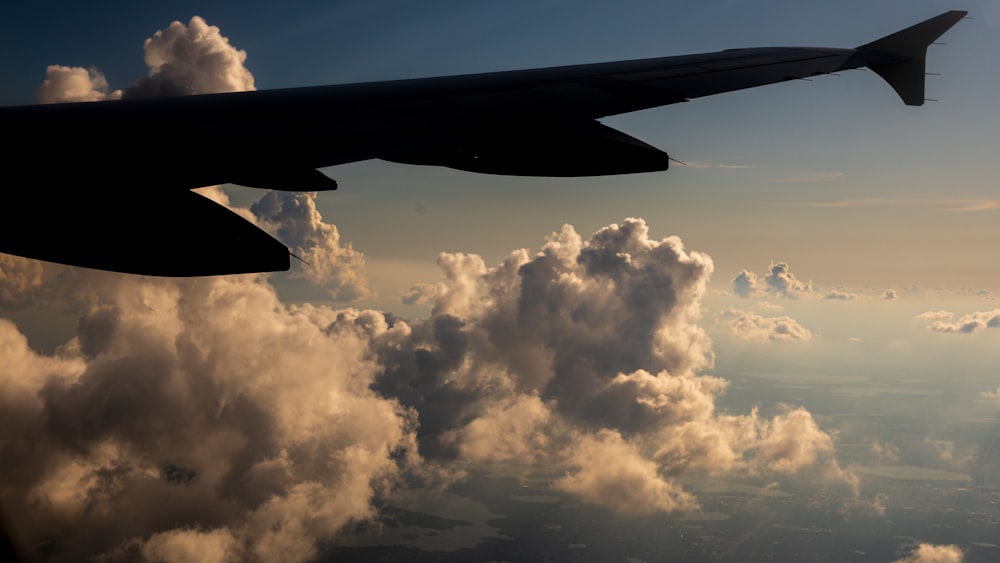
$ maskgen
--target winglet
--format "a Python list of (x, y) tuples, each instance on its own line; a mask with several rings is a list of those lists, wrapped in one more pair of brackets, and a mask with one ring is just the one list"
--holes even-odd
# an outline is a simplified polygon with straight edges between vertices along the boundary
[(869, 61), (866, 65), (884, 79), (897, 93), (907, 105), (923, 106), (925, 98), (925, 60), (927, 47), (960, 20), (967, 16), (967, 11), (956, 11), (947, 12), (857, 48), (864, 53)]

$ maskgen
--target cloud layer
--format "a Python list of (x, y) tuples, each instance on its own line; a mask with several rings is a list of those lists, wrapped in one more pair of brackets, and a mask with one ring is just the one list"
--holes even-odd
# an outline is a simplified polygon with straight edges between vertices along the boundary
[(980, 311), (967, 314), (961, 317), (956, 321), (952, 321), (954, 313), (946, 311), (929, 311), (916, 316), (917, 320), (932, 321), (928, 329), (935, 332), (970, 334), (988, 328), (1000, 328), (1000, 308), (988, 311)]
[[(76, 334), (52, 354), (38, 354), (14, 324), (0, 319), (0, 413), (0, 456), (19, 462), (0, 466), (0, 496), (6, 509), (22, 516), (15, 530), (27, 546), (42, 546), (51, 561), (100, 556), (106, 560), (205, 561), (302, 561), (314, 556), (317, 542), (334, 540), (350, 523), (378, 517), (374, 504), (410, 487), (445, 484), (474, 468), (514, 464), (560, 474), (552, 485), (559, 492), (627, 514), (697, 510), (698, 498), (683, 486), (687, 476), (724, 475), (771, 480), (815, 475), (851, 485), (836, 461), (833, 437), (802, 407), (783, 406), (775, 417), (717, 412), (716, 403), (729, 384), (709, 373), (715, 360), (711, 342), (701, 325), (701, 301), (714, 266), (707, 255), (687, 250), (679, 237), (654, 238), (643, 219), (630, 218), (584, 237), (566, 224), (536, 252), (518, 249), (493, 268), (472, 254), (444, 253), (438, 258), (443, 280), (410, 293), (433, 306), (429, 318), (404, 320), (380, 311), (282, 303), (267, 275), (185, 279), (157, 279), (51, 266), (13, 257), (0, 259), (0, 304), (8, 310), (44, 297), (54, 306), (78, 316)], [(177, 21), (145, 42), (149, 75), (124, 90), (125, 97), (253, 89), (243, 52), (232, 47), (216, 28), (196, 17), (186, 26)], [(274, 232), (314, 265), (301, 274), (343, 298), (364, 296), (363, 259), (317, 214), (314, 194), (269, 193), (242, 214)], [(67, 80), (44, 87), (49, 100), (81, 100), (108, 89), (95, 71), (54, 72)], [(812, 290), (776, 263), (763, 283), (766, 289), (792, 298)], [(805, 340), (810, 333), (796, 324), (750, 317), (755, 329)], [(228, 205), (224, 192), (213, 187), (202, 194)]]

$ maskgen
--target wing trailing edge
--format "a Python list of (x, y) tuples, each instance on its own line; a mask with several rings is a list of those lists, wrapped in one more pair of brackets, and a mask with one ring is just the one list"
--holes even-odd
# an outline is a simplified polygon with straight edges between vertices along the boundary
[[(138, 209), (128, 204), (142, 199), (120, 192), (94, 194), (86, 190), (69, 191), (56, 195), (47, 190), (13, 190), (4, 196), (7, 209), (20, 213), (44, 208), (37, 222), (0, 221), (0, 252), (71, 265), (117, 272), (158, 276), (185, 277), (289, 270), (289, 248), (236, 213), (193, 191), (166, 191), (156, 195), (155, 204)], [(54, 198), (60, 199), (60, 205), (51, 205)]]
[(907, 105), (920, 106), (925, 102), (925, 64), (927, 48), (948, 30), (967, 15), (967, 11), (956, 11), (947, 12), (857, 48), (869, 61), (866, 65), (886, 81)]

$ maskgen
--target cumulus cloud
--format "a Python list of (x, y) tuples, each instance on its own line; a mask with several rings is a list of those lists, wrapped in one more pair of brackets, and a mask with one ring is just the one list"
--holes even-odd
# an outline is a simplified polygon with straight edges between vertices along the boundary
[(315, 284), (327, 287), (334, 299), (348, 301), (371, 297), (371, 292), (363, 272), (365, 263), (363, 254), (353, 248), (351, 244), (342, 242), (339, 231), (335, 225), (324, 222), (316, 206), (316, 192), (301, 192), (269, 191), (250, 207), (250, 211), (258, 224), (292, 248), (293, 253), (306, 262), (305, 266), (297, 269), (291, 276), (304, 278)]
[[(71, 275), (41, 276), (28, 263), (4, 261), (0, 295), (13, 304), (45, 291), (79, 316), (75, 335), (51, 354), (37, 353), (13, 324), (0, 319), (0, 350), (6, 366), (0, 373), (0, 456), (20, 462), (0, 466), (0, 493), (9, 512), (23, 515), (16, 530), (26, 545), (45, 545), (53, 560), (182, 560), (195, 553), (200, 560), (299, 561), (314, 558), (318, 542), (331, 540), (353, 522), (377, 517), (376, 500), (427, 479), (456, 479), (475, 465), (519, 463), (557, 471), (556, 490), (629, 514), (698, 509), (698, 500), (678, 479), (693, 472), (787, 479), (814, 470), (843, 481), (831, 437), (804, 408), (788, 406), (772, 417), (717, 412), (716, 405), (728, 382), (707, 373), (715, 362), (711, 342), (701, 325), (702, 298), (714, 265), (707, 255), (687, 250), (679, 237), (653, 238), (644, 220), (633, 217), (583, 237), (569, 224), (551, 235), (536, 254), (520, 248), (491, 268), (477, 255), (447, 252), (438, 257), (443, 279), (408, 294), (433, 306), (429, 318), (402, 320), (384, 312), (281, 303), (268, 275), (163, 280), (64, 267)], [(198, 17), (187, 26), (176, 22), (145, 44), (150, 75), (126, 91), (129, 96), (252, 89), (242, 53)], [(301, 274), (345, 299), (364, 294), (361, 257), (318, 215), (314, 194), (271, 193), (240, 214), (270, 229), (313, 265)], [(785, 292), (807, 291), (785, 268)], [(200, 193), (228, 206), (224, 191), (211, 187)]]
[(36, 92), (36, 100), (41, 104), (97, 101), (119, 99), (122, 95), (121, 90), (109, 91), (109, 85), (103, 74), (94, 68), (70, 67), (58, 65), (49, 65), (46, 71), (46, 77), (43, 83)]
[(882, 299), (887, 300), (895, 300), (898, 296), (895, 289), (886, 289), (882, 295)]
[(378, 484), (399, 472), (398, 452), (412, 449), (412, 417), (396, 403), (369, 390), (378, 370), (365, 359), (366, 342), (349, 333), (326, 334), (324, 326), (282, 305), (262, 277), (211, 278), (183, 282), (104, 277), (90, 310), (81, 317), (79, 334), (56, 357), (35, 355), (12, 324), (2, 324), (6, 368), (3, 375), (4, 402), (12, 401), (2, 447), (4, 457), (21, 461), (2, 470), (7, 509), (28, 516), (30, 540), (62, 539), (75, 554), (103, 552), (123, 538), (153, 536), (139, 550), (157, 552), (208, 543), (239, 558), (271, 560), (276, 552), (293, 561), (311, 557), (316, 539), (331, 534), (349, 521), (372, 516), (371, 499)]
[(938, 459), (947, 463), (953, 467), (959, 469), (967, 469), (977, 461), (979, 456), (977, 448), (963, 448), (957, 447), (953, 441), (937, 440), (933, 440), (927, 439), (926, 442), (933, 446)]
[(5, 254), (0, 254), (0, 307), (11, 309), (20, 307), (32, 302), (43, 285), (44, 273), (44, 267), (41, 262)]
[(906, 556), (895, 560), (893, 563), (961, 563), (964, 559), (964, 555), (961, 549), (956, 545), (946, 545), (925, 543), (921, 543)]
[(945, 311), (929, 311), (916, 316), (917, 320), (934, 321), (927, 327), (932, 331), (937, 332), (970, 334), (986, 328), (1000, 328), (1000, 309), (993, 310), (969, 313), (961, 317), (956, 321), (950, 322), (955, 314)]
[(796, 299), (801, 296), (809, 294), (812, 290), (812, 286), (811, 282), (802, 282), (791, 272), (787, 263), (772, 263), (769, 267), (769, 272), (764, 281), (768, 291), (790, 299)]
[(244, 64), (247, 56), (245, 51), (237, 49), (230, 44), (228, 38), (222, 36), (218, 27), (209, 25), (200, 16), (193, 16), (187, 26), (176, 20), (165, 29), (156, 32), (144, 42), (145, 62), (149, 69), (149, 74), (123, 90), (122, 98), (155, 97), (159, 96), (246, 91), (255, 89), (253, 76)]
[(696, 498), (673, 482), (665, 480), (658, 474), (656, 463), (643, 457), (635, 446), (624, 441), (620, 435), (610, 430), (603, 430), (596, 435), (584, 437), (570, 449), (567, 455), (571, 471), (554, 483), (555, 488), (579, 496), (582, 500), (607, 506), (625, 515), (644, 515), (660, 511), (667, 512), (678, 510), (690, 511), (699, 508)]
[(760, 288), (756, 274), (750, 271), (743, 269), (733, 280), (733, 292), (737, 295), (743, 298), (748, 298), (757, 294)]
[(754, 313), (733, 308), (728, 308), (720, 315), (720, 319), (729, 324), (733, 335), (748, 340), (760, 342), (771, 341), (808, 341), (812, 339), (812, 334), (810, 330), (800, 325), (796, 320), (789, 316), (765, 317)]
[(763, 279), (759, 279), (755, 273), (744, 269), (733, 279), (733, 290), (736, 295), (747, 298), (765, 293), (771, 294), (790, 299), (795, 299), (812, 295), (812, 282), (804, 282), (798, 279), (791, 271), (787, 263), (781, 262), (772, 262), (768, 268), (768, 273)]
[(314, 555), (316, 542), (330, 538), (352, 521), (374, 517), (373, 498), (402, 485), (403, 476), (439, 471), (456, 478), (473, 465), (504, 463), (531, 464), (564, 472), (554, 485), (559, 491), (630, 514), (697, 509), (697, 500), (677, 479), (688, 472), (790, 477), (812, 468), (834, 475), (833, 440), (805, 409), (789, 407), (775, 416), (719, 414), (714, 407), (728, 383), (702, 372), (712, 365), (711, 343), (699, 325), (700, 303), (712, 267), (709, 257), (685, 250), (678, 238), (652, 239), (643, 220), (633, 219), (600, 230), (586, 241), (569, 226), (552, 235), (537, 255), (518, 250), (492, 269), (474, 255), (444, 255), (431, 318), (403, 321), (381, 312), (281, 304), (265, 276), (165, 280), (91, 272), (76, 337), (51, 357), (32, 352), (14, 325), (5, 324), (4, 354), (17, 368), (3, 373), (2, 386), (13, 424), (4, 428), (3, 454), (23, 461), (0, 471), (11, 510), (32, 515), (26, 531), (30, 542), (60, 538), (68, 551), (126, 558), (140, 554), (155, 560), (199, 549), (218, 558), (305, 560)]

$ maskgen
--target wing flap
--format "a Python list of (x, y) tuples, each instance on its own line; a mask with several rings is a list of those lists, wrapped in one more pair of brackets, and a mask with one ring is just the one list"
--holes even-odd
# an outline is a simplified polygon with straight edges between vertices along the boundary
[[(130, 206), (136, 199), (123, 194), (99, 195), (82, 191), (53, 194), (44, 190), (33, 191), (22, 190), (4, 196), (10, 209), (40, 209), (36, 223), (27, 225), (19, 221), (0, 222), (0, 252), (70, 265), (135, 274), (183, 277), (289, 270), (290, 264), (288, 248), (255, 225), (228, 209), (194, 192), (186, 191), (161, 192), (139, 209)], [(49, 205), (56, 196), (60, 201), (60, 205)]]
[(433, 165), (480, 173), (523, 176), (570, 177), (611, 175), (667, 170), (670, 158), (666, 153), (642, 141), (595, 121), (582, 122), (478, 124), (475, 128), (438, 132), (430, 139), (422, 137), (419, 144), (408, 150), (381, 156), (385, 160), (406, 164)]

